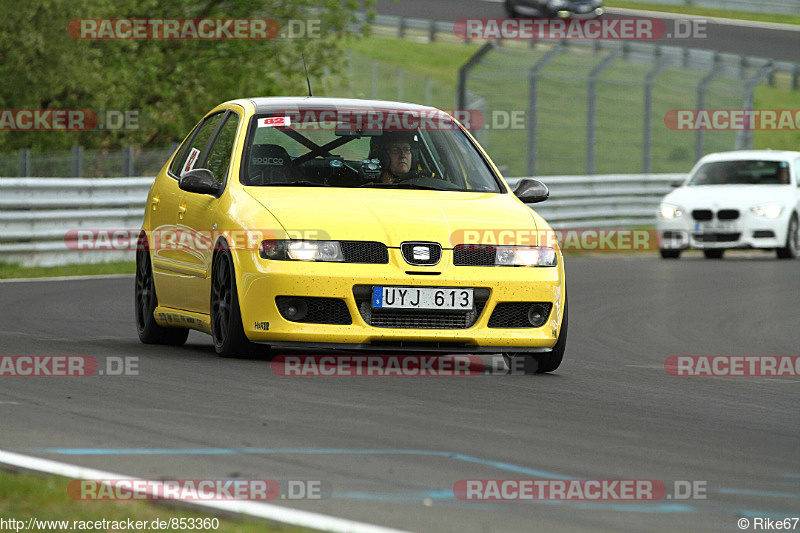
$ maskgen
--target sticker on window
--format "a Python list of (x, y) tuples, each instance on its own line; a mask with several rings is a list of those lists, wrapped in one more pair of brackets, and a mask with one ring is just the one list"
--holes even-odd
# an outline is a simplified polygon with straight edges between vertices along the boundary
[(192, 148), (183, 169), (182, 168), (181, 177), (193, 169), (194, 166), (201, 151), (195, 148)]
[(291, 125), (290, 117), (268, 117), (258, 119), (257, 124), (259, 128), (268, 127), (287, 127)]

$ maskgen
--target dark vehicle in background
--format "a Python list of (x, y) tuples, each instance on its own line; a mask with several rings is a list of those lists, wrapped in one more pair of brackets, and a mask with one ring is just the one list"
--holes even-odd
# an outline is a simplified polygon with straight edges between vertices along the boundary
[(531, 17), (554, 18), (596, 18), (604, 13), (603, 0), (505, 0), (505, 8), (509, 17)]

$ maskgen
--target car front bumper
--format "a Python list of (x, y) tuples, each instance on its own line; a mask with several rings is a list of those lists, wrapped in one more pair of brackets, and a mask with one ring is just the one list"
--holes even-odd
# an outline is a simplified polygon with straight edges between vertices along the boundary
[[(561, 256), (557, 267), (481, 267), (452, 265), (452, 251), (444, 250), (440, 265), (432, 267), (411, 267), (403, 261), (398, 250), (390, 249), (390, 264), (331, 263), (263, 260), (251, 250), (236, 253), (239, 300), (245, 334), (251, 341), (269, 343), (310, 343), (317, 347), (379, 349), (430, 349), (436, 351), (484, 351), (488, 348), (528, 348), (532, 351), (544, 351), (552, 347), (558, 339), (564, 304), (564, 270)], [(373, 326), (367, 323), (359, 308), (354, 291), (354, 286), (394, 286), (467, 287), (488, 289), (489, 295), (478, 318), (472, 326), (462, 329), (411, 329)], [(353, 323), (348, 325), (308, 323), (286, 320), (275, 303), (278, 296), (336, 298), (344, 301)], [(497, 302), (551, 302), (553, 307), (544, 325), (537, 328), (489, 328), (488, 322)]]
[(773, 249), (785, 246), (789, 220), (785, 215), (774, 220), (744, 212), (739, 219), (728, 223), (713, 221), (709, 224), (695, 222), (690, 215), (686, 214), (676, 219), (666, 219), (658, 217), (657, 228), (662, 237), (661, 248), (666, 250), (754, 248)]

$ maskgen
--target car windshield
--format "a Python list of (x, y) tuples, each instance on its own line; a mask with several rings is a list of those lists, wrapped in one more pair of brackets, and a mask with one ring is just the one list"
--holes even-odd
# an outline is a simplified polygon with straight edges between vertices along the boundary
[(702, 185), (786, 185), (790, 184), (788, 163), (783, 161), (745, 160), (738, 161), (726, 161), (706, 163), (698, 169), (688, 184), (689, 186)]
[(489, 165), (477, 148), (451, 118), (441, 111), (413, 110), (311, 110), (307, 109), (256, 115), (251, 122), (241, 166), (241, 183), (250, 186), (283, 186), (412, 189), (499, 193), (504, 192)]

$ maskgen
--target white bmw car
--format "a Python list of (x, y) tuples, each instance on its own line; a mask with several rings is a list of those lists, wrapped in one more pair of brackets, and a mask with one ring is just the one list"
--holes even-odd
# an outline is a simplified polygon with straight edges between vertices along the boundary
[(726, 249), (775, 249), (779, 258), (792, 259), (797, 257), (799, 240), (798, 225), (800, 218), (800, 152), (761, 150), (751, 150), (710, 154), (699, 160), (683, 184), (664, 198), (658, 209), (657, 227), (662, 237), (660, 252), (662, 257), (676, 259), (685, 249), (702, 249), (707, 258), (720, 259)]

